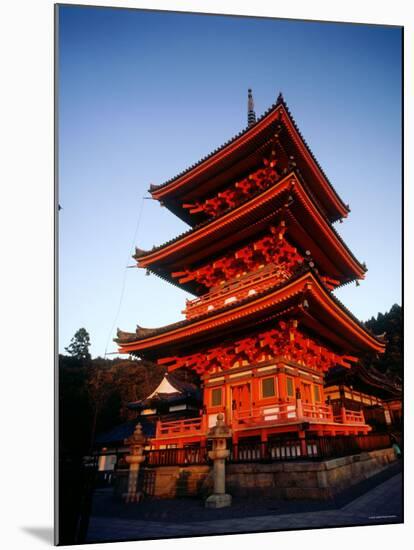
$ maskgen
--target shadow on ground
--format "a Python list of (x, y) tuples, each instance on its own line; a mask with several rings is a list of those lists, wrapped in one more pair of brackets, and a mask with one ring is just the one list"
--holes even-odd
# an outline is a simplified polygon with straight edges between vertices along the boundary
[[(326, 501), (317, 501), (283, 500), (270, 497), (234, 497), (232, 507), (220, 509), (206, 509), (203, 500), (199, 498), (177, 498), (169, 500), (147, 500), (138, 504), (132, 504), (126, 505), (120, 500), (113, 498), (111, 489), (101, 489), (96, 491), (93, 500), (92, 517), (145, 520), (150, 521), (158, 521), (170, 523), (210, 521), (258, 516), (292, 514), (338, 510), (400, 472), (402, 463), (397, 462), (378, 474), (339, 494), (334, 500)], [(400, 513), (401, 506), (394, 503), (387, 503), (392, 505)]]
[(107, 490), (95, 492), (93, 514), (90, 520), (86, 541), (90, 543), (116, 541), (159, 539), (292, 530), (363, 525), (378, 525), (402, 522), (402, 482), (401, 463), (395, 463), (379, 474), (343, 493), (335, 501), (325, 502), (299, 501), (286, 501), (268, 498), (234, 498), (232, 507), (220, 509), (206, 509), (202, 499), (177, 498), (173, 500), (145, 501), (136, 505), (126, 505), (112, 498), (111, 492)]
[(54, 532), (53, 527), (22, 527), (21, 530), (46, 543), (49, 545), (54, 545)]

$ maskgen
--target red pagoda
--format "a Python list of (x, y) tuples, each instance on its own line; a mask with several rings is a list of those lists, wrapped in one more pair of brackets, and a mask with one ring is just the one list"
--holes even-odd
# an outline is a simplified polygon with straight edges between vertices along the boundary
[[(136, 250), (137, 265), (196, 296), (186, 303), (184, 320), (157, 329), (138, 328), (134, 333), (118, 332), (119, 351), (163, 364), (170, 372), (180, 368), (192, 369), (201, 377), (203, 390), (203, 412), (198, 418), (159, 423), (151, 446), (158, 448), (204, 445), (208, 428), (215, 424), (218, 413), (224, 413), (226, 423), (232, 426), (233, 443), (248, 441), (270, 442), (271, 438), (291, 435), (304, 440), (321, 436), (367, 434), (371, 429), (360, 410), (334, 409), (324, 394), (324, 375), (334, 366), (351, 367), (363, 355), (384, 352), (384, 342), (372, 334), (341, 303), (331, 292), (338, 287), (364, 278), (366, 267), (356, 259), (334, 228), (333, 223), (347, 217), (349, 208), (337, 194), (303, 138), (281, 94), (270, 109), (256, 121), (250, 89), (247, 128), (207, 156), (164, 184), (150, 187), (151, 196), (192, 227), (187, 232), (150, 251)], [(306, 455), (307, 447), (304, 442), (301, 453)]]

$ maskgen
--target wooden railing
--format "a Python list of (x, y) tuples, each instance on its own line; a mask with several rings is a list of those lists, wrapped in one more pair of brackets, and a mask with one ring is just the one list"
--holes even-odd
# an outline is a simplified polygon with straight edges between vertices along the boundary
[[(266, 442), (241, 442), (237, 444), (230, 444), (230, 455), (227, 461), (234, 463), (274, 462), (296, 460), (318, 460), (337, 458), (391, 447), (391, 442), (389, 434), (369, 434), (358, 436), (334, 436), (305, 439), (283, 437), (270, 439)], [(184, 448), (176, 448), (152, 450), (145, 452), (146, 457), (145, 466), (204, 465), (211, 464), (208, 455), (208, 448), (199, 446)]]
[(227, 305), (226, 301), (235, 298), (231, 301), (237, 301), (246, 298), (267, 286), (272, 279), (279, 280), (286, 280), (290, 274), (286, 273), (279, 267), (271, 265), (253, 273), (248, 274), (234, 281), (224, 285), (216, 290), (212, 290), (200, 297), (191, 300), (187, 300), (185, 309), (183, 312), (187, 318), (194, 318), (207, 312), (213, 309), (218, 309)]
[(146, 452), (147, 459), (145, 464), (148, 466), (161, 466), (184, 465), (199, 465), (207, 464), (207, 449), (204, 447), (189, 447), (187, 448), (176, 448), (152, 450)]
[[(362, 411), (351, 411), (343, 409), (340, 415), (333, 415), (332, 409), (332, 405), (325, 405), (302, 403), (299, 399), (296, 402), (282, 403), (264, 407), (256, 407), (250, 410), (242, 411), (234, 411), (232, 426), (234, 430), (266, 424), (275, 425), (298, 421), (317, 421), (325, 423), (336, 423), (352, 425), (361, 425), (365, 424), (364, 416)], [(174, 436), (181, 436), (204, 435), (207, 431), (207, 417), (204, 415), (197, 418), (192, 418), (174, 421), (158, 421), (156, 428), (156, 439), (162, 439)]]
[(377, 450), (391, 447), (391, 442), (389, 434), (366, 434), (368, 435), (351, 436), (322, 437), (314, 440), (313, 443), (318, 447), (318, 457), (323, 458), (332, 458), (354, 454), (362, 452)]
[(333, 406), (302, 403), (303, 414), (303, 418), (307, 420), (320, 420), (326, 422), (334, 422), (332, 407)]
[(206, 429), (205, 422), (205, 418), (206, 417), (202, 416), (197, 418), (192, 418), (175, 421), (170, 421), (164, 422), (158, 421), (156, 428), (156, 438), (162, 438), (167, 436), (180, 435), (187, 435), (198, 434), (203, 433)]
[(233, 418), (234, 423), (237, 425), (241, 425), (260, 424), (268, 422), (274, 424), (283, 423), (297, 419), (297, 411), (295, 403), (282, 403), (266, 407), (259, 407), (246, 411), (238, 411)]
[(339, 415), (334, 415), (334, 421), (339, 423), (348, 424), (365, 424), (365, 418), (362, 410), (360, 411), (355, 411), (347, 410), (343, 407), (342, 407)]
[(286, 438), (274, 438), (266, 442), (232, 444), (229, 462), (258, 462), (262, 461), (269, 462), (290, 460), (325, 459), (335, 458), (392, 447), (389, 434), (369, 434), (358, 436), (347, 436), (321, 437), (312, 439)]
[(303, 403), (296, 401), (297, 402), (276, 404), (272, 406), (253, 408), (252, 410), (239, 412), (235, 415), (234, 422), (237, 425), (244, 425), (270, 423), (275, 424), (298, 420), (302, 420), (313, 421), (318, 420), (324, 422), (334, 422), (332, 407), (333, 406)]
[(266, 461), (270, 462), (274, 461), (294, 459), (298, 458), (302, 456), (301, 443), (299, 439), (288, 439), (285, 438), (266, 442), (232, 444), (229, 460), (231, 462), (255, 462)]

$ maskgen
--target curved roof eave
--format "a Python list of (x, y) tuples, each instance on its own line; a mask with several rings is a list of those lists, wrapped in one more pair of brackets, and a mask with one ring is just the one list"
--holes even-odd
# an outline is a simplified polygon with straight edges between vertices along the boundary
[[(334, 311), (334, 317), (349, 324), (351, 332), (363, 340), (365, 339), (367, 347), (371, 347), (373, 351), (383, 352), (385, 344), (377, 338), (344, 306), (340, 300), (327, 290), (315, 272), (308, 268), (303, 271), (299, 271), (295, 277), (286, 282), (267, 289), (262, 292), (241, 301), (236, 304), (231, 304), (219, 310), (208, 313), (193, 320), (184, 320), (154, 330), (151, 336), (147, 335), (140, 338), (138, 332), (134, 341), (122, 342), (117, 340), (121, 353), (128, 353), (134, 351), (133, 346), (139, 346), (145, 342), (149, 343), (149, 347), (157, 347), (156, 339), (165, 339), (169, 332), (174, 339), (174, 332), (180, 340), (184, 335), (188, 336), (187, 329), (198, 333), (202, 328), (202, 324), (214, 322), (215, 326), (220, 317), (223, 323), (227, 316), (235, 316), (242, 317), (242, 308), (247, 308), (252, 304), (265, 300), (274, 293), (276, 297), (281, 291), (287, 291), (290, 286), (298, 285), (296, 290), (292, 289), (284, 298), (279, 299), (276, 303), (283, 303), (286, 299), (303, 292), (308, 283), (315, 282), (316, 286), (312, 293), (319, 298), (321, 303), (328, 300), (329, 308)], [(300, 287), (299, 282), (303, 278), (304, 285)], [(257, 304), (260, 310), (265, 306)], [(197, 326), (201, 327), (198, 332)], [(146, 348), (141, 347), (142, 351)]]
[[(248, 204), (253, 200), (258, 203), (264, 197), (273, 193), (279, 188), (284, 185), (293, 178), (298, 185), (303, 188), (301, 180), (293, 170), (276, 183), (271, 187), (257, 194), (250, 199), (243, 202), (234, 209), (227, 211), (215, 218), (202, 223), (188, 230), (167, 242), (159, 246), (154, 248), (146, 254), (141, 254), (137, 259), (139, 263), (139, 267), (150, 268), (152, 263), (157, 261), (160, 252), (164, 251), (168, 255), (167, 248), (173, 249), (179, 242), (188, 239), (193, 239), (196, 233), (208, 231), (215, 225), (219, 226), (222, 223), (231, 221), (232, 217), (232, 213), (236, 214), (246, 209)], [(366, 271), (366, 267), (357, 259), (348, 247), (334, 227), (329, 222), (326, 217), (319, 209), (313, 198), (303, 191), (303, 194), (306, 195), (315, 212), (320, 215), (320, 218), (325, 221), (326, 228), (332, 232), (334, 238), (349, 257), (351, 264), (354, 263), (354, 267), (357, 278), (362, 276)], [(155, 259), (151, 261), (151, 256), (155, 255)]]
[(330, 194), (332, 202), (335, 203), (338, 210), (344, 217), (350, 211), (349, 206), (344, 203), (329, 180), (303, 136), (298, 127), (282, 95), (280, 93), (276, 102), (259, 117), (255, 124), (247, 127), (210, 153), (175, 176), (161, 184), (157, 185), (151, 185), (149, 191), (154, 198), (159, 200), (168, 195), (180, 186), (184, 181), (188, 181), (221, 159), (223, 155), (231, 153), (250, 139), (266, 129), (270, 123), (274, 121), (281, 111), (279, 107), (282, 107), (287, 120), (290, 124), (291, 130), (296, 135), (298, 142), (302, 144), (304, 150), (309, 156), (310, 161), (314, 163), (316, 170), (325, 183)]

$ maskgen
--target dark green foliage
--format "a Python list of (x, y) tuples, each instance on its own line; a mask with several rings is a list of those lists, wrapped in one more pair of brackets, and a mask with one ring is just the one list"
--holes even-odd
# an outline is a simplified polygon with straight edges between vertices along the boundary
[(84, 361), (88, 361), (92, 358), (89, 352), (90, 342), (90, 337), (88, 333), (85, 328), (80, 328), (75, 334), (72, 338), (70, 344), (65, 350), (73, 357), (79, 360)]
[(377, 318), (373, 317), (364, 324), (376, 335), (380, 335), (385, 333), (385, 337), (387, 342), (386, 347), (386, 351), (370, 363), (383, 373), (388, 375), (392, 378), (397, 377), (401, 379), (403, 375), (403, 336), (402, 331), (403, 327), (402, 320), (402, 308), (398, 304), (394, 304), (388, 313), (383, 314), (378, 312)]
[(79, 521), (79, 517), (86, 518), (90, 512), (91, 498), (90, 485), (92, 478), (85, 467), (84, 458), (90, 454), (96, 434), (111, 428), (136, 415), (126, 408), (129, 402), (146, 397), (162, 379), (164, 369), (152, 363), (131, 359), (87, 359), (86, 354), (70, 353), (75, 350), (71, 348), (68, 355), (59, 355), (58, 384), (59, 408), (58, 412), (59, 424), (59, 531), (61, 544), (73, 544), (82, 540), (82, 532), (85, 522)]
[(59, 410), (60, 446), (62, 453), (87, 454), (90, 450), (96, 434), (110, 429), (118, 424), (135, 417), (136, 413), (127, 408), (127, 403), (144, 398), (150, 394), (163, 377), (164, 369), (155, 364), (135, 359), (104, 359), (99, 357), (91, 360), (87, 363), (82, 359), (71, 356), (59, 355)]
[(174, 377), (184, 382), (190, 383), (200, 387), (200, 378), (198, 374), (194, 371), (189, 369), (183, 368), (179, 368), (173, 372)]
[(85, 381), (86, 379), (86, 366), (82, 364), (82, 361), (71, 356), (59, 355), (59, 371), (58, 375), (59, 393), (59, 432), (60, 450), (61, 454), (84, 454), (89, 445), (92, 410)]

